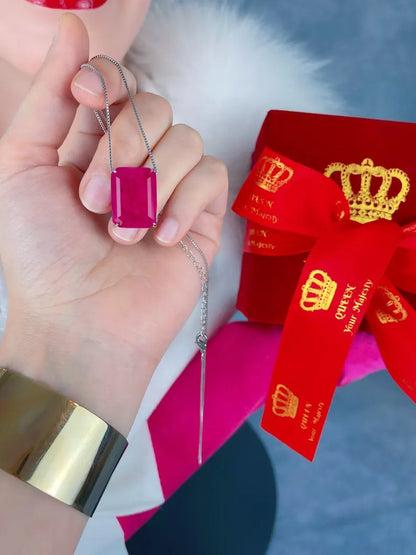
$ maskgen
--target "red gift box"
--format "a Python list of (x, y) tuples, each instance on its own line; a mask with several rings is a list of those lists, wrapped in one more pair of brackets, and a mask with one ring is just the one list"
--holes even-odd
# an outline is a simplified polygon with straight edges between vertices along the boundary
[(252, 321), (285, 324), (262, 426), (308, 458), (313, 458), (342, 366), (353, 338), (366, 315), (371, 330), (375, 336), (387, 367), (395, 380), (410, 397), (416, 400), (416, 361), (411, 349), (411, 338), (416, 332), (416, 224), (416, 166), (411, 151), (416, 135), (416, 124), (280, 111), (273, 111), (268, 114), (259, 136), (253, 158), (255, 164), (234, 205), (235, 211), (248, 219), (248, 223), (238, 303), (238, 308)]

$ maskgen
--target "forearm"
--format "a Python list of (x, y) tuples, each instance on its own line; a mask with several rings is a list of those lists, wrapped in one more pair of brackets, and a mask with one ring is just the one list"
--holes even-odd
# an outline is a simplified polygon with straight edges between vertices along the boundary
[[(124, 435), (128, 434), (148, 380), (140, 377), (140, 371), (136, 367), (132, 373), (135, 377), (134, 384), (125, 384), (121, 389), (119, 382), (115, 381), (118, 385), (111, 389), (111, 382), (104, 378), (109, 375), (109, 364), (116, 371), (116, 362), (108, 356), (104, 349), (97, 349), (87, 354), (82, 341), (68, 341), (64, 348), (55, 343), (46, 345), (37, 343), (37, 347), (28, 339), (21, 343), (20, 350), (6, 335), (0, 349), (0, 367), (9, 368), (41, 382), (77, 402), (110, 424)], [(10, 554), (18, 553), (49, 554), (73, 554), (88, 519), (88, 517), (77, 510), (61, 502), (5, 472), (0, 471), (0, 525), (1, 551)], [(95, 382), (88, 377), (88, 365), (102, 370), (102, 379)], [(72, 351), (71, 357), (67, 352)]]

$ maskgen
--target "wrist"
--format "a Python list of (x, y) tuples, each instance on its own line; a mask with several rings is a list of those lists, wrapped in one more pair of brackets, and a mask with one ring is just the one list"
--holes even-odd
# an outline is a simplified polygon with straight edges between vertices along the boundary
[(30, 332), (22, 326), (17, 327), (10, 325), (8, 321), (4, 335), (0, 344), (0, 366), (16, 371), (36, 381), (41, 382), (77, 403), (104, 420), (126, 437), (132, 426), (146, 388), (157, 362), (140, 357), (128, 348), (116, 352), (109, 341), (80, 337), (75, 332), (71, 334), (62, 332), (57, 328), (34, 333)]

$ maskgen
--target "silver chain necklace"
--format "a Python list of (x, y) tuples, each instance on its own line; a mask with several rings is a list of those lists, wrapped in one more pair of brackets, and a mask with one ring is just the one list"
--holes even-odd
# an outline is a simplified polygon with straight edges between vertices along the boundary
[[(198, 447), (198, 464), (201, 465), (203, 460), (203, 437), (206, 370), (207, 334), (208, 310), (208, 292), (209, 272), (208, 263), (205, 254), (188, 232), (185, 239), (198, 251), (199, 257), (192, 251), (190, 246), (183, 239), (178, 243), (187, 257), (198, 272), (201, 282), (201, 303), (200, 318), (201, 326), (195, 341), (200, 353), (201, 361), (200, 384), (199, 436)], [(94, 72), (100, 78), (103, 90), (105, 102), (105, 111), (101, 110), (94, 110), (94, 113), (101, 128), (108, 138), (109, 159), (110, 173), (114, 172), (111, 130), (110, 105), (108, 95), (108, 89), (103, 75), (99, 70), (89, 63), (84, 63), (80, 68), (87, 68)], [(92, 59), (104, 59), (109, 61), (117, 67), (126, 90), (141, 134), (152, 165), (153, 172), (157, 175), (157, 166), (147, 137), (137, 110), (121, 65), (114, 59), (107, 55), (101, 54), (96, 56)]]

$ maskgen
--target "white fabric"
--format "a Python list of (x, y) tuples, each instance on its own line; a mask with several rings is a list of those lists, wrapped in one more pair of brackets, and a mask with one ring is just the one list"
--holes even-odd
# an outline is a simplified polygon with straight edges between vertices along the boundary
[[(136, 423), (135, 435), (140, 438), (141, 455), (131, 464), (129, 458), (123, 456), (117, 468), (118, 472), (114, 473), (100, 502), (99, 514), (112, 515), (134, 514), (137, 510), (137, 500), (140, 500), (140, 511), (146, 511), (164, 503), (164, 498), (159, 478), (154, 452), (146, 420), (140, 426)], [(119, 490), (123, 490), (126, 495), (122, 496), (117, 495)], [(128, 439), (132, 442), (131, 433)], [(126, 489), (125, 484), (128, 484), (128, 493)], [(139, 474), (141, 479), (137, 480)]]
[[(203, 137), (207, 153), (218, 156), (227, 163), (230, 175), (231, 204), (249, 169), (251, 155), (259, 129), (269, 108), (334, 113), (340, 113), (343, 107), (320, 74), (322, 64), (310, 59), (305, 50), (290, 42), (277, 29), (274, 33), (253, 17), (241, 14), (237, 8), (211, 1), (196, 1), (154, 0), (151, 11), (128, 58), (128, 64), (136, 73), (143, 89), (158, 93), (168, 98), (173, 105), (176, 122), (184, 122), (196, 128)], [(163, 498), (152, 447), (145, 421), (196, 351), (194, 338), (199, 325), (199, 311), (198, 306), (180, 333), (169, 348), (155, 373), (129, 436), (130, 444), (91, 523), (87, 527), (77, 554), (110, 553), (124, 553), (124, 547), (115, 548), (121, 537), (110, 524), (109, 516), (136, 513), (159, 505)], [(244, 223), (229, 210), (225, 220), (221, 248), (210, 273), (210, 333), (225, 323), (233, 312), (239, 277)], [(0, 335), (3, 315), (6, 310), (6, 296), (0, 281)]]
[(75, 555), (126, 555), (128, 554), (124, 541), (124, 536), (121, 528), (118, 522), (114, 516), (106, 516), (100, 515), (100, 519), (91, 518), (88, 522), (83, 535), (75, 551)]
[[(198, 130), (204, 139), (206, 153), (221, 157), (227, 164), (230, 176), (230, 192), (229, 205), (231, 205), (249, 170), (251, 153), (260, 127), (268, 110), (273, 108), (340, 113), (341, 105), (329, 88), (320, 78), (318, 71), (322, 64), (310, 60), (304, 51), (287, 41), (278, 32), (274, 36), (252, 17), (240, 14), (236, 8), (214, 2), (180, 2), (173, 0), (160, 0), (154, 3), (143, 28), (128, 57), (128, 66), (136, 72), (143, 88), (164, 95), (173, 104), (175, 122), (185, 122)], [(117, 508), (124, 504), (125, 510), (118, 515), (146, 510), (141, 499), (146, 499), (148, 509), (148, 496), (137, 496), (137, 488), (132, 488), (131, 477), (135, 471), (137, 483), (141, 482), (148, 493), (150, 485), (142, 480), (138, 472), (143, 450), (141, 435), (142, 423), (149, 415), (195, 353), (194, 337), (199, 325), (199, 309), (197, 306), (189, 320), (169, 348), (157, 369), (147, 391), (130, 435), (130, 445), (124, 456), (123, 467), (119, 466), (106, 499), (106, 512), (110, 506), (110, 498)], [(210, 333), (227, 322), (234, 309), (239, 280), (244, 224), (230, 209), (225, 217), (221, 249), (210, 270)], [(155, 507), (159, 504), (159, 485), (155, 489)]]

